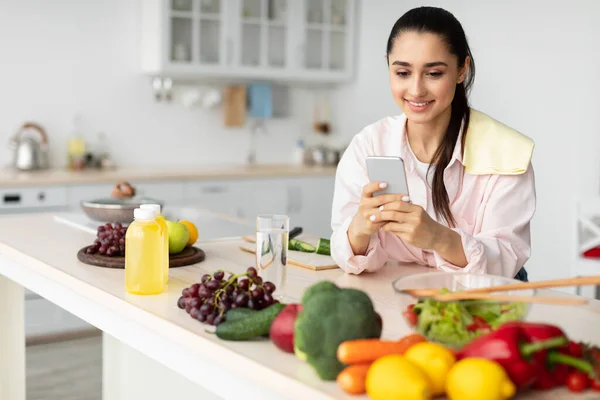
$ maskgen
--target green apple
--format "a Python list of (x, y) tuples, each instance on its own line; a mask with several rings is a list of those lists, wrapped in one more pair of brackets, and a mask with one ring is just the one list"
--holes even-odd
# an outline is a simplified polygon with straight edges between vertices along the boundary
[(169, 254), (176, 254), (181, 252), (186, 246), (189, 239), (190, 234), (188, 229), (186, 225), (176, 222), (166, 220), (169, 242)]

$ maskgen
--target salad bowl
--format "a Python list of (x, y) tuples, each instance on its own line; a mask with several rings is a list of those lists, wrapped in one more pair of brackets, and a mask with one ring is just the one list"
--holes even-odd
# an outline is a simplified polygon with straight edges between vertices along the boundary
[[(405, 276), (397, 279), (392, 283), (394, 290), (399, 299), (400, 310), (407, 325), (416, 332), (420, 333), (430, 341), (439, 343), (451, 348), (460, 348), (475, 338), (493, 330), (505, 322), (523, 320), (530, 310), (531, 303), (489, 300), (470, 300), (440, 301), (426, 297), (417, 297), (408, 292), (415, 289), (436, 289), (444, 293), (456, 292), (471, 289), (491, 287), (522, 282), (517, 280), (494, 275), (459, 273), (461, 272), (430, 272)], [(536, 296), (536, 289), (525, 289), (500, 292), (494, 294), (526, 296)]]

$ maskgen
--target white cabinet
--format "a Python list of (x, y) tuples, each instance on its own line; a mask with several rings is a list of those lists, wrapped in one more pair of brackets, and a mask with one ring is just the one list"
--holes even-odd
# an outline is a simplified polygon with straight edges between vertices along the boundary
[(2, 187), (0, 190), (0, 212), (33, 211), (47, 209), (61, 208), (67, 206), (67, 190), (63, 187)]
[(140, 24), (141, 28), (141, 67), (144, 74), (179, 79), (223, 78), (244, 79), (261, 79), (291, 82), (333, 83), (347, 81), (353, 76), (353, 65), (355, 0), (144, 0), (141, 4)]
[(243, 184), (242, 181), (232, 180), (208, 180), (204, 181), (192, 181), (184, 183), (182, 203), (187, 206), (192, 206), (197, 208), (209, 210), (215, 212), (224, 213), (240, 217), (243, 216), (243, 207), (244, 195), (242, 191)]
[(258, 179), (244, 182), (244, 196), (239, 200), (243, 202), (243, 216), (248, 219), (254, 219), (258, 214), (269, 213), (280, 213), (288, 215), (290, 219), (290, 227), (301, 226), (304, 232), (322, 237), (329, 237), (331, 233), (330, 224), (334, 182), (334, 177), (286, 177), (282, 178), (276, 178)]

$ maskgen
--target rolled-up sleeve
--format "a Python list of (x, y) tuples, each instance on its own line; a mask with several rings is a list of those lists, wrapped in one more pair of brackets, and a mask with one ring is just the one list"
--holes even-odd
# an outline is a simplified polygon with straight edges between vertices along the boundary
[(530, 231), (530, 222), (535, 213), (536, 205), (535, 181), (533, 168), (530, 164), (528, 170), (522, 175), (498, 175), (495, 184), (491, 186), (487, 196), (487, 201), (481, 212), (478, 233), (470, 234), (458, 228), (451, 228), (460, 235), (463, 248), (468, 264), (463, 268), (453, 265), (440, 256), (437, 252), (433, 252), (437, 268), (448, 271), (455, 271), (460, 270), (464, 272), (499, 275), (513, 278), (524, 265), (531, 255)]
[(331, 225), (333, 232), (331, 236), (331, 256), (340, 268), (348, 273), (359, 274), (364, 271), (374, 271), (380, 268), (386, 263), (388, 256), (382, 246), (377, 233), (372, 235), (365, 255), (355, 255), (352, 250), (347, 233), (350, 224), (359, 207), (363, 187), (368, 181), (365, 162), (368, 152), (369, 145), (366, 137), (359, 134), (353, 138), (337, 166), (332, 207), (332, 216)]

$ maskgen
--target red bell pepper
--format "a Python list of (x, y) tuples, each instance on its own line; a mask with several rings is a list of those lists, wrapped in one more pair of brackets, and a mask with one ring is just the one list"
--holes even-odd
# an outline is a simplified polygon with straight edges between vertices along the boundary
[(529, 338), (526, 332), (520, 323), (509, 322), (499, 326), (496, 330), (475, 339), (461, 349), (457, 354), (457, 360), (469, 357), (480, 357), (496, 361), (503, 367), (514, 384), (520, 389), (524, 389), (532, 385), (538, 377), (543, 366), (540, 361), (533, 356), (543, 350), (564, 346), (568, 341), (564, 335), (535, 341)]
[[(583, 350), (581, 345), (573, 341), (568, 341), (565, 345), (552, 349), (539, 351), (533, 356), (542, 366), (539, 377), (534, 383), (535, 389), (545, 390), (564, 385), (569, 375), (576, 369), (585, 372), (591, 376), (593, 373), (593, 365), (582, 358), (583, 354)], [(546, 324), (542, 324), (523, 322), (519, 322), (522, 328), (530, 341), (535, 342), (557, 337), (567, 337), (563, 330), (556, 326)]]

